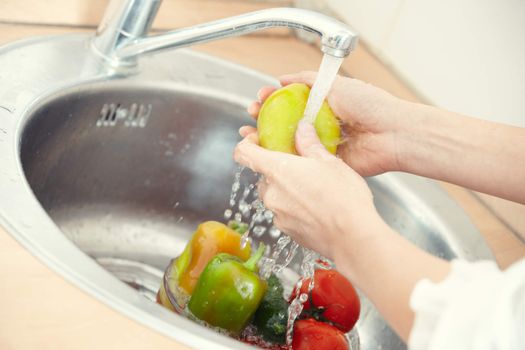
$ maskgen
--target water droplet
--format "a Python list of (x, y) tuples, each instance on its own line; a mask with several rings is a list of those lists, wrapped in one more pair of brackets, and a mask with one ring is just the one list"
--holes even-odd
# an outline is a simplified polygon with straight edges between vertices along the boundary
[(270, 236), (273, 238), (277, 238), (281, 235), (281, 231), (275, 227), (273, 226), (272, 226), (269, 231)]
[(237, 192), (240, 188), (240, 183), (238, 182), (234, 182), (232, 186), (232, 192)]
[(251, 239), (248, 234), (249, 231), (246, 231), (241, 237), (240, 244), (240, 248), (243, 249), (250, 243), (251, 245)]
[(308, 299), (308, 295), (306, 293), (302, 293), (299, 298), (299, 301), (304, 304)]
[(270, 210), (266, 210), (264, 213), (264, 217), (268, 224), (271, 224), (273, 220), (274, 215), (272, 211)]
[(263, 226), (255, 226), (253, 229), (253, 233), (256, 237), (260, 237), (266, 232), (266, 228)]
[(241, 213), (243, 217), (248, 218), (246, 219), (250, 218), (251, 212), (252, 207), (242, 198), (239, 202), (238, 208)]

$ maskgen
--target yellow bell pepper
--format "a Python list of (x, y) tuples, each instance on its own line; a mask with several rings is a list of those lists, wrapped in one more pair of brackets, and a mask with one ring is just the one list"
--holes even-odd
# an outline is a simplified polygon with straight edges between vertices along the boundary
[[(177, 259), (172, 261), (171, 272), (169, 279), (177, 281), (178, 287), (189, 295), (191, 295), (201, 274), (211, 259), (220, 253), (226, 253), (235, 256), (244, 261), (249, 259), (251, 252), (250, 243), (241, 249), (240, 245), (241, 235), (239, 232), (229, 227), (222, 223), (214, 221), (208, 221), (200, 224), (190, 240), (187, 244), (184, 251)], [(162, 284), (158, 294), (158, 301), (167, 308), (174, 310), (171, 304), (164, 288), (164, 284)]]
[(177, 260), (177, 266), (179, 286), (189, 294), (192, 294), (194, 288), (202, 272), (212, 258), (219, 253), (227, 253), (238, 257), (244, 261), (249, 259), (251, 252), (251, 248), (248, 243), (242, 250), (240, 244), (241, 235), (237, 232), (222, 223), (214, 221), (208, 221), (199, 225), (192, 238), (182, 255)]

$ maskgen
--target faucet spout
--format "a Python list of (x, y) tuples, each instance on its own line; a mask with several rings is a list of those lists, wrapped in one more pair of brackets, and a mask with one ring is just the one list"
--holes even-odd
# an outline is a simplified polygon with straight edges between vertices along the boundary
[[(108, 43), (107, 39), (101, 38), (105, 33), (96, 37), (93, 42), (93, 47), (113, 64), (124, 66), (134, 65), (138, 56), (157, 52), (166, 49), (183, 47), (229, 37), (237, 36), (267, 28), (278, 27), (287, 27), (300, 29), (320, 35), (322, 51), (328, 54), (338, 57), (346, 57), (355, 48), (357, 41), (357, 35), (344, 24), (328, 16), (311, 11), (293, 8), (272, 8), (227, 18), (151, 36), (142, 35), (128, 36), (119, 42), (113, 41), (115, 45), (101, 49), (97, 42)], [(127, 21), (120, 19), (119, 23), (126, 23)], [(151, 18), (151, 16), (144, 16), (144, 18)], [(115, 31), (115, 25), (111, 26)]]

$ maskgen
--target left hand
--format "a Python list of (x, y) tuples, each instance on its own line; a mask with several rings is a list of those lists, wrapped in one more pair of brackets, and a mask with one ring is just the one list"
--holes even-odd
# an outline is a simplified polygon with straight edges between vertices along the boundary
[(235, 149), (234, 157), (236, 161), (265, 176), (259, 184), (259, 193), (266, 207), (274, 212), (274, 225), (291, 236), (300, 244), (314, 250), (327, 257), (333, 259), (339, 254), (347, 254), (338, 251), (338, 247), (358, 246), (357, 241), (370, 239), (376, 230), (370, 229), (382, 221), (374, 207), (372, 194), (363, 178), (341, 160), (328, 152), (320, 142), (312, 125), (306, 122), (300, 122), (296, 135), (296, 148), (300, 156), (267, 150), (259, 146), (256, 129), (249, 127), (241, 127), (240, 134), (245, 137)]

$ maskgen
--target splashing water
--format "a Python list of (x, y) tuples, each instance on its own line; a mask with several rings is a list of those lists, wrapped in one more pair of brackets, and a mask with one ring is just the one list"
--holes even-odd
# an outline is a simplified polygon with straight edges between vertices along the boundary
[(234, 181), (232, 185), (229, 202), (229, 208), (224, 211), (224, 220), (233, 220), (240, 224), (248, 222), (248, 228), (241, 238), (241, 247), (244, 248), (251, 240), (251, 236), (260, 237), (268, 230), (267, 226), (270, 225), (270, 233), (274, 233), (276, 229), (271, 225), (273, 221), (273, 213), (265, 208), (262, 202), (259, 198), (254, 182), (246, 181), (242, 174), (250, 176), (252, 174), (245, 174), (245, 167), (239, 167), (234, 175)]
[(313, 278), (315, 270), (317, 260), (319, 259), (319, 254), (307, 248), (303, 248), (303, 261), (301, 266), (302, 278), (307, 279), (311, 279), (308, 286), (308, 290), (307, 295), (311, 292), (314, 286), (314, 278)]
[[(240, 178), (242, 173), (245, 168), (246, 167), (240, 166), (239, 166), (235, 174), (234, 175), (234, 181), (232, 185), (229, 202), (229, 208), (225, 210), (224, 215), (224, 219), (227, 220), (231, 219), (231, 218), (233, 214), (233, 210), (236, 204), (236, 198), (241, 186), (240, 182)], [(235, 215), (235, 219), (237, 222), (238, 215)]]
[(254, 233), (256, 235), (262, 230), (266, 229), (262, 226), (256, 226), (256, 224), (263, 223), (265, 219), (264, 214), (266, 210), (261, 200), (257, 198), (251, 203), (250, 207), (255, 208), (255, 212), (252, 216), (247, 230), (241, 238), (241, 248), (244, 248), (250, 240), (250, 234)]
[(301, 313), (303, 308), (303, 304), (308, 300), (308, 296), (314, 287), (314, 278), (313, 278), (316, 266), (319, 259), (319, 254), (309, 249), (302, 247), (303, 259), (301, 266), (301, 278), (297, 283), (296, 290), (300, 292), (303, 280), (311, 279), (310, 280), (307, 293), (297, 293), (295, 297), (290, 304), (287, 324), (286, 343), (291, 346), (293, 335), (293, 326), (297, 318)]
[[(267, 255), (261, 259), (260, 268), (260, 273), (262, 277), (266, 279), (273, 273), (279, 273), (291, 263), (296, 254), (299, 245), (286, 235), (282, 235), (281, 231), (273, 225), (273, 214), (270, 210), (266, 209), (259, 197), (253, 179), (248, 180), (253, 174), (243, 167), (239, 167), (234, 175), (234, 179), (230, 196), (229, 207), (224, 211), (224, 220), (233, 220), (240, 224), (244, 222), (248, 223), (247, 231), (241, 236), (241, 247), (245, 247), (253, 239), (251, 237), (260, 238), (267, 233), (269, 240), (275, 242), (269, 247)], [(256, 177), (260, 180), (261, 176)]]
[(293, 329), (294, 323), (297, 318), (301, 313), (303, 308), (303, 304), (307, 301), (308, 297), (306, 294), (301, 294), (293, 300), (290, 304), (288, 310), (287, 330), (286, 335), (286, 345), (291, 346), (293, 338)]
[(318, 73), (316, 80), (311, 90), (304, 113), (303, 119), (313, 124), (320, 110), (322, 105), (332, 86), (344, 58), (339, 58), (328, 54), (324, 54)]
[[(242, 247), (251, 242), (252, 237), (261, 238), (265, 233), (274, 243), (268, 246), (265, 256), (261, 260), (259, 274), (264, 279), (268, 279), (272, 273), (279, 275), (293, 260), (300, 251), (302, 255), (300, 269), (301, 279), (295, 284), (295, 290), (300, 290), (303, 280), (310, 279), (306, 293), (298, 293), (289, 305), (286, 335), (286, 346), (290, 347), (293, 339), (293, 327), (296, 320), (302, 313), (304, 303), (308, 300), (308, 296), (314, 287), (314, 273), (316, 269), (321, 268), (327, 269), (332, 268), (333, 264), (312, 250), (302, 247), (289, 236), (283, 233), (273, 225), (273, 213), (265, 207), (258, 195), (255, 185), (255, 181), (247, 181), (247, 177), (254, 175), (240, 166), (235, 174), (230, 197), (229, 208), (223, 213), (226, 220), (233, 219), (239, 223), (249, 222), (248, 229), (242, 236), (241, 241)], [(356, 330), (346, 335), (350, 350), (359, 349), (359, 339)], [(289, 281), (288, 286), (292, 289), (293, 282)], [(290, 290), (286, 295), (291, 295)]]
[(271, 274), (277, 270), (282, 270), (283, 266), (278, 264), (279, 258), (286, 248), (293, 240), (287, 235), (282, 235), (272, 247), (271, 252), (271, 257), (265, 257), (261, 265), (260, 272), (261, 276), (265, 279), (269, 278)]

